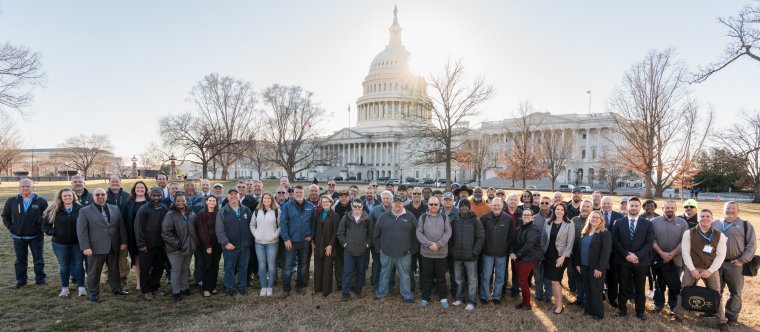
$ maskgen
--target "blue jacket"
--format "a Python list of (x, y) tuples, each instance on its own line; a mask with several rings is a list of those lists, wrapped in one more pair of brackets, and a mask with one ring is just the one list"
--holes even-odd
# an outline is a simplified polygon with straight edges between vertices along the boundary
[(289, 201), (281, 207), (279, 218), (280, 220), (280, 232), (281, 238), (285, 241), (289, 240), (295, 242), (304, 241), (306, 237), (315, 237), (311, 227), (312, 223), (316, 223), (316, 208), (312, 203), (305, 199), (301, 205), (294, 200)]
[(253, 237), (249, 226), (252, 216), (251, 211), (241, 203), (238, 207), (239, 216), (229, 205), (223, 207), (216, 215), (215, 232), (219, 243), (224, 247), (227, 243), (231, 243), (237, 248), (250, 247), (253, 243)]

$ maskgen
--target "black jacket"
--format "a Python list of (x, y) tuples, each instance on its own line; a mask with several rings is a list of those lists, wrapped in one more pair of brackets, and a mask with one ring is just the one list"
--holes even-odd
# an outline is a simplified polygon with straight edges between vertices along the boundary
[(449, 253), (454, 260), (463, 261), (477, 261), (478, 258), (485, 242), (485, 232), (482, 224), (478, 219), (474, 212), (470, 211), (467, 215), (457, 214), (451, 218), (452, 235), (449, 241)]
[(150, 205), (150, 201), (137, 202), (133, 200), (129, 200), (123, 203), (123, 207), (120, 208), (122, 215), (122, 219), (124, 222), (126, 227), (128, 240), (127, 242), (129, 251), (133, 253), (137, 252), (138, 248), (136, 244), (135, 229), (135, 223), (137, 211), (144, 205)]
[[(614, 249), (615, 263), (620, 264), (639, 267), (644, 266), (650, 266), (651, 261), (650, 256), (655, 238), (653, 223), (642, 216), (638, 217), (633, 240), (630, 239), (629, 232), (629, 222), (628, 217), (618, 219), (613, 227), (612, 236), (612, 241)], [(625, 259), (629, 252), (635, 253), (640, 263), (636, 264), (630, 263)]]
[[(611, 232), (605, 230), (600, 233), (595, 234), (591, 241), (589, 249), (588, 267), (592, 270), (606, 271), (609, 267), (610, 261), (609, 257), (612, 251), (612, 237)], [(580, 253), (574, 257), (574, 262), (576, 266), (581, 266), (581, 253)], [(589, 235), (585, 235), (581, 238), (583, 238)]]
[(614, 211), (610, 211), (610, 220), (608, 224), (604, 217), (604, 211), (599, 211), (602, 215), (603, 221), (605, 221), (605, 225), (607, 230), (611, 232), (615, 222), (617, 220), (624, 217), (624, 215), (618, 212)]
[(138, 209), (134, 223), (135, 243), (138, 248), (144, 247), (151, 248), (164, 248), (164, 242), (161, 235), (162, 227), (162, 223), (169, 209), (164, 204), (159, 204), (159, 208), (154, 208), (149, 202)]
[(43, 213), (47, 209), (48, 205), (47, 201), (43, 198), (34, 194), (31, 202), (27, 211), (25, 212), (23, 206), (23, 197), (19, 194), (7, 200), (2, 213), (2, 219), (5, 226), (11, 233), (17, 236), (37, 236), (42, 234), (42, 230), (41, 225)]
[(129, 198), (129, 193), (120, 188), (119, 192), (116, 194), (113, 193), (109, 187), (106, 191), (107, 195), (106, 196), (106, 203), (111, 204), (117, 206), (122, 211), (125, 204), (126, 204)]
[(512, 227), (512, 219), (507, 212), (501, 212), (497, 217), (492, 211), (480, 217), (480, 220), (483, 226), (485, 233), (485, 242), (482, 253), (487, 256), (502, 257), (509, 255), (514, 230)]
[(344, 248), (345, 254), (353, 256), (361, 256), (366, 253), (370, 246), (373, 231), (371, 222), (368, 214), (364, 210), (357, 224), (352, 214), (348, 213), (342, 217), (338, 228), (337, 235), (340, 246)]
[(76, 224), (80, 208), (78, 204), (73, 204), (71, 212), (67, 212), (63, 206), (59, 207), (52, 224), (47, 217), (43, 217), (42, 224), (42, 229), (44, 233), (52, 237), (52, 242), (64, 245), (78, 245), (78, 241)]
[(414, 254), (419, 252), (419, 243), (416, 237), (416, 232), (417, 220), (412, 213), (405, 211), (401, 215), (395, 216), (392, 212), (388, 212), (382, 215), (374, 226), (373, 235), (373, 243), (375, 250), (393, 258), (399, 258), (409, 254)]
[(543, 259), (544, 255), (541, 244), (542, 229), (539, 228), (535, 223), (531, 222), (532, 223), (521, 225), (518, 229), (515, 236), (515, 240), (512, 246), (512, 253), (514, 253), (520, 261), (527, 262), (539, 261)]

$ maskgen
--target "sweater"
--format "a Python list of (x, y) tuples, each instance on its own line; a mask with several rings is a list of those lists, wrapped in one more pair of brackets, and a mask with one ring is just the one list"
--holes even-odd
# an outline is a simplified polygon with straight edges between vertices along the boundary
[[(416, 231), (416, 237), (420, 244), (420, 255), (427, 258), (446, 258), (448, 254), (448, 242), (451, 236), (451, 225), (448, 216), (440, 214), (433, 216), (428, 213), (424, 213), (418, 220)], [(438, 247), (438, 251), (433, 251), (429, 248), (434, 242)]]
[(278, 243), (280, 235), (279, 219), (275, 215), (279, 216), (279, 212), (272, 210), (258, 210), (257, 208), (254, 212), (249, 225), (250, 230), (256, 243), (265, 244)]
[(401, 214), (397, 216), (390, 212), (383, 214), (377, 222), (373, 231), (373, 243), (377, 252), (392, 257), (397, 258), (418, 252), (419, 248), (416, 237), (416, 220), (412, 214), (404, 210)]
[(149, 248), (157, 248), (164, 247), (164, 242), (161, 236), (162, 224), (164, 218), (169, 209), (161, 203), (158, 208), (154, 208), (151, 204), (146, 204), (141, 207), (136, 214), (134, 226), (135, 232), (135, 241), (138, 248), (146, 247)]

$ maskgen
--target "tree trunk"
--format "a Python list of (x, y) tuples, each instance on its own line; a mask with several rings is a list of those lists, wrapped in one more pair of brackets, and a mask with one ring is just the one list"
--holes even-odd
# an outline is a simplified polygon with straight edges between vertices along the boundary
[(262, 170), (261, 170), (262, 168), (260, 162), (257, 166), (257, 176), (259, 180), (262, 180)]
[(556, 177), (555, 177), (551, 179), (551, 191), (554, 191), (555, 189)]
[(648, 178), (645, 178), (645, 186), (644, 193), (643, 197), (649, 199), (649, 198), (653, 198), (652, 192), (652, 188), (653, 186), (652, 181), (650, 177), (646, 177)]
[[(83, 179), (85, 182), (88, 178), (88, 172), (89, 168), (83, 168), (82, 172)], [(32, 175), (34, 174), (29, 174)]]
[(451, 161), (449, 157), (446, 162), (446, 182), (447, 182), (445, 187), (447, 192), (450, 191), (451, 191), (452, 182), (451, 173)]
[(208, 162), (203, 162), (202, 165), (202, 174), (201, 179), (207, 179), (208, 177)]
[[(295, 179), (295, 174), (292, 168), (288, 168), (286, 172), (289, 180), (294, 181)], [(343, 180), (347, 180), (347, 177), (346, 179)]]
[(759, 179), (754, 182), (754, 187), (753, 185), (754, 191), (754, 196), (753, 203), (760, 203), (760, 179)]
[(221, 179), (222, 181), (226, 181), (227, 179), (228, 167), (229, 169), (228, 165), (222, 165), (222, 170)]

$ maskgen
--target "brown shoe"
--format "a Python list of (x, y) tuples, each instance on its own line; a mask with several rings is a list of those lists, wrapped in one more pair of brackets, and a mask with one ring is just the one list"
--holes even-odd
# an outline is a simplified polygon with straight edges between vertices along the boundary
[(282, 299), (286, 299), (290, 296), (290, 292), (283, 292), (280, 297)]
[(148, 301), (150, 301), (154, 299), (154, 297), (153, 293), (149, 292), (144, 294), (143, 295), (144, 299)]
[(299, 289), (296, 289), (296, 293), (300, 295), (306, 294), (305, 293), (305, 292), (303, 288)]
[(341, 298), (341, 302), (346, 302), (350, 301), (351, 298), (350, 295), (343, 295)]

